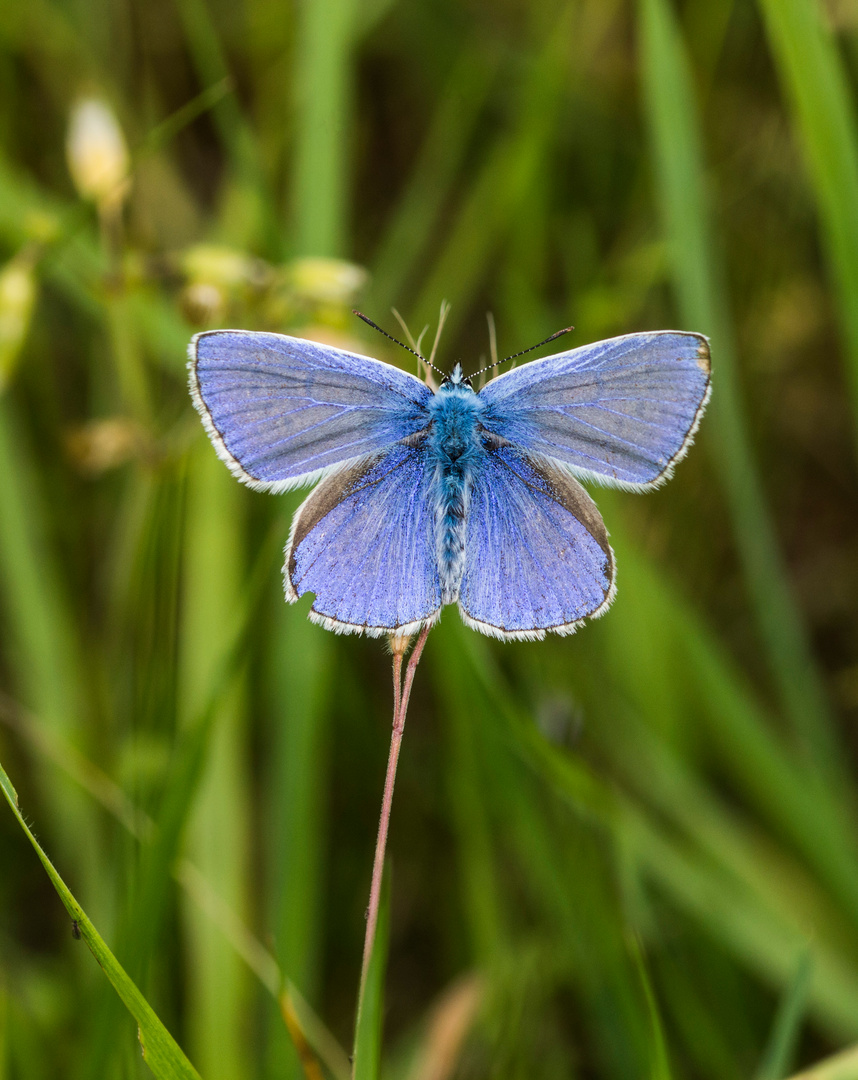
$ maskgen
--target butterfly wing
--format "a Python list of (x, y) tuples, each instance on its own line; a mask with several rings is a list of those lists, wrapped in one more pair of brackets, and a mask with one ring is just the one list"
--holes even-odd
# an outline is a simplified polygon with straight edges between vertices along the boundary
[(368, 460), (364, 459), (325, 478), (297, 510), (286, 555), (284, 574), (287, 600), (294, 601), (307, 592), (316, 593), (310, 618), (337, 632), (363, 632), (375, 637), (394, 632), (402, 634), (415, 632), (423, 622), (436, 620), (441, 606), (439, 578), (434, 555), (434, 535), (429, 494), (430, 472), (424, 451), (400, 445)]
[(467, 625), (498, 638), (538, 639), (550, 630), (561, 634), (572, 633), (584, 618), (603, 614), (614, 595), (614, 560), (603, 521), (593, 501), (567, 471), (550, 461), (531, 458), (508, 446), (487, 454), (484, 466), (475, 475), (467, 513), (464, 572), (459, 595), (459, 608)]
[(425, 409), (432, 392), (416, 377), (376, 360), (317, 343), (273, 333), (220, 330), (196, 334), (189, 349), (189, 380), (193, 400), (220, 457), (238, 478), (255, 489), (277, 492), (313, 481), (348, 459), (374, 454), (419, 430), (427, 424)]
[(710, 368), (707, 339), (698, 334), (666, 331), (616, 337), (523, 365), (489, 382), (479, 393), (487, 407), (482, 422), (491, 432), (528, 452), (561, 461), (577, 474), (610, 485), (641, 489), (666, 479), (688, 448), (709, 396)]

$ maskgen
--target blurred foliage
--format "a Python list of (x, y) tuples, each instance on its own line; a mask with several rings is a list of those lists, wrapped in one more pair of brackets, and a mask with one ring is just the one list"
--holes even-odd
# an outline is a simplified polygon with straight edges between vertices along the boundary
[[(576, 344), (627, 331), (673, 327), (711, 334), (715, 393), (696, 446), (667, 488), (647, 496), (597, 491), (619, 564), (619, 596), (608, 616), (571, 638), (505, 646), (465, 630), (452, 609), (430, 636), (408, 718), (390, 833), (391, 887), (360, 1071), (394, 1080), (494, 1077), (776, 1080), (858, 1041), (858, 517), (855, 421), (858, 410), (858, 7), (850, 0), (556, 0), (488, 3), (223, 0), (31, 0), (0, 5), (0, 753), (27, 820), (88, 918), (74, 927), (135, 985), (205, 1079), (348, 1076), (366, 902), (391, 716), (390, 660), (377, 642), (331, 636), (282, 602), (278, 559), (299, 494), (274, 498), (242, 489), (216, 459), (189, 402), (183, 365), (189, 335), (211, 325), (292, 331), (411, 365), (349, 313), (354, 304), (394, 331), (393, 305), (417, 333), (451, 301), (439, 362), (481, 368), (489, 350), (485, 313), (493, 312), (504, 356), (573, 321)], [(147, 1076), (130, 1017), (70, 923), (15, 816), (0, 814), (0, 1080)], [(812, 1076), (858, 1077), (854, 1050)]]

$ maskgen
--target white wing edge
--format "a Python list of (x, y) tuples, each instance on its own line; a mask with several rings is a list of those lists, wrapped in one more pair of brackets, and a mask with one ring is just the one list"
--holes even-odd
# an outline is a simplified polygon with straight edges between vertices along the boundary
[[(197, 334), (192, 338), (188, 348), (188, 384), (194, 407), (199, 414), (206, 432), (220, 460), (224, 462), (234, 477), (247, 486), (256, 491), (278, 494), (315, 483), (340, 467), (345, 462), (341, 462), (282, 480), (270, 481), (259, 480), (247, 471), (229, 450), (202, 396), (196, 369), (197, 359), (197, 340), (204, 334)], [(206, 330), (205, 334), (214, 332)]]
[[(705, 359), (705, 366), (700, 366), (707, 376), (706, 389), (682, 443), (676, 452), (652, 480), (642, 483), (625, 481), (557, 459), (548, 454), (539, 455), (550, 459), (553, 464), (577, 479), (605, 487), (640, 493), (656, 490), (671, 478), (678, 463), (685, 457), (693, 442), (712, 392), (711, 367), (708, 337), (698, 333), (686, 331), (662, 330), (638, 332), (607, 339), (603, 343), (613, 343), (634, 338), (668, 335), (692, 337), (702, 342), (703, 351), (698, 346), (698, 363)], [(531, 362), (537, 365), (554, 360), (569, 353), (560, 353)], [(505, 378), (517, 369), (513, 369), (492, 380), (487, 386)]]

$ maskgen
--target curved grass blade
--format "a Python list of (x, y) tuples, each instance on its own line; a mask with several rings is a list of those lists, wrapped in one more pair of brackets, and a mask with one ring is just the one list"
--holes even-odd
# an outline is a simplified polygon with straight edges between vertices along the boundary
[(821, 219), (822, 235), (838, 300), (838, 311), (847, 350), (847, 377), (851, 389), (853, 413), (858, 413), (858, 128), (844, 65), (835, 41), (822, 22), (822, 6), (810, 0), (759, 0), (773, 55), (792, 106), (792, 119), (800, 133)]
[(468, 44), (455, 62), (408, 183), (371, 264), (370, 301), (366, 310), (383, 310), (392, 302), (400, 303), (406, 287), (439, 228), (445, 202), (458, 177), (474, 131), (498, 72), (499, 58), (494, 51), (487, 49), (476, 54)]
[[(736, 860), (714, 860), (694, 834), (680, 841), (646, 807), (598, 777), (577, 755), (569, 754), (548, 742), (526, 715), (482, 641), (460, 629), (460, 658), (467, 662), (474, 683), (481, 688), (501, 730), (533, 768), (577, 811), (607, 826), (619, 850), (631, 851), (651, 885), (713, 934), (745, 969), (755, 972), (776, 988), (787, 986), (794, 974), (794, 958), (808, 949), (808, 926), (796, 911), (784, 909), (773, 886), (769, 895), (760, 892)], [(836, 939), (824, 941), (821, 933), (813, 939), (814, 977), (808, 1001), (809, 1011), (821, 1028), (836, 1039), (851, 1038), (858, 1029), (858, 974)], [(729, 682), (729, 669), (720, 667), (720, 677)], [(668, 606), (660, 617), (671, 618)]]
[(139, 1037), (145, 1061), (159, 1080), (200, 1080), (199, 1075), (137, 987), (116, 959), (58, 873), (26, 823), (18, 806), (17, 794), (6, 773), (0, 765), (0, 787), (16, 818), (33, 846), (49, 877), (81, 936), (100, 965), (119, 996), (137, 1022)]
[(712, 447), (760, 635), (785, 714), (810, 759), (816, 763), (821, 776), (844, 783), (843, 758), (836, 741), (835, 728), (804, 625), (790, 587), (756, 463), (753, 458), (738, 382), (737, 352), (720, 265), (709, 229), (701, 139), (693, 106), (694, 94), (687, 58), (672, 9), (665, 0), (642, 0), (640, 8), (644, 89), (660, 200), (668, 240), (671, 270), (683, 323), (712, 336), (716, 363), (716, 389), (707, 422), (715, 437)]
[[(207, 879), (189, 859), (182, 858), (174, 865), (174, 877), (199, 910), (219, 931), (279, 1006), (281, 1013), (290, 1015), (290, 1032), (299, 1034), (316, 1053), (336, 1080), (348, 1080), (351, 1070), (347, 1055), (292, 981), (284, 977), (277, 960), (248, 929), (246, 925), (212, 888)], [(151, 842), (156, 830), (155, 821), (135, 806), (122, 789), (96, 765), (60, 736), (45, 729), (38, 719), (0, 692), (0, 721), (16, 733), (42, 758), (63, 773), (121, 824), (130, 835), (147, 843)], [(0, 1078), (6, 1079), (1, 1069)]]
[(562, 107), (568, 78), (567, 61), (572, 22), (571, 12), (565, 6), (551, 28), (518, 94), (519, 111), (509, 130), (499, 136), (466, 195), (445, 243), (424, 281), (414, 309), (417, 314), (411, 321), (417, 326), (433, 321), (440, 297), (452, 297), (454, 304), (447, 332), (451, 333), (465, 316), (499, 242), (515, 216), (521, 200), (544, 166), (550, 142)]
[(651, 1047), (650, 1080), (671, 1080), (672, 1076), (663, 1024), (655, 992), (647, 968), (641, 943), (635, 935), (629, 938), (629, 950), (640, 980), (647, 1009), (650, 1026)]
[(763, 1057), (763, 1061), (754, 1080), (781, 1080), (793, 1062), (797, 1042), (801, 1032), (812, 971), (812, 955), (808, 951), (800, 958), (793, 981), (788, 987), (779, 1005), (768, 1044)]

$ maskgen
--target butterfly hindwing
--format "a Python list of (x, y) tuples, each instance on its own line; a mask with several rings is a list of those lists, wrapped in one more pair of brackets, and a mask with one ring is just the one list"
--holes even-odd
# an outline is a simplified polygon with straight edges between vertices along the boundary
[(190, 346), (189, 377), (192, 397), (218, 453), (238, 478), (254, 488), (278, 492), (313, 480), (345, 461), (375, 453), (420, 430), (426, 423), (426, 405), (432, 393), (414, 376), (376, 360), (306, 340), (270, 333), (221, 330), (197, 334)]
[(572, 632), (583, 618), (597, 616), (609, 607), (614, 592), (614, 560), (604, 523), (592, 499), (566, 470), (549, 461), (531, 458), (508, 446), (489, 454), (473, 481), (467, 515), (465, 567), (459, 597), (459, 607), (466, 622), (477, 630), (502, 638), (540, 639), (548, 629), (562, 634)]
[(632, 334), (599, 342), (520, 366), (491, 381), (479, 392), (487, 407), (483, 422), (491, 431), (529, 453), (560, 460), (578, 474), (604, 483), (633, 488), (644, 488), (666, 478), (687, 449), (708, 397), (710, 381), (708, 340), (698, 334), (666, 331)]
[(295, 517), (284, 569), (287, 600), (295, 600), (307, 591), (316, 594), (310, 618), (340, 632), (362, 632), (377, 636), (391, 632), (412, 633), (424, 622), (436, 619), (442, 602), (434, 551), (434, 535), (429, 493), (430, 477), (425, 453), (402, 445), (336, 472), (324, 479), (300, 507)]

